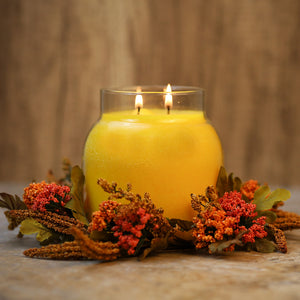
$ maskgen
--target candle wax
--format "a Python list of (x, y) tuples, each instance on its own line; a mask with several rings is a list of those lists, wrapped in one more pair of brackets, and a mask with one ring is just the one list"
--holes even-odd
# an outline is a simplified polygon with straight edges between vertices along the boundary
[(111, 182), (117, 182), (120, 187), (126, 188), (127, 183), (132, 183), (133, 191), (142, 195), (148, 191), (156, 206), (163, 208), (167, 217), (188, 220), (192, 219), (193, 213), (190, 203), (190, 193), (203, 194), (207, 185), (215, 185), (219, 169), (223, 162), (221, 145), (218, 137), (213, 127), (206, 120), (202, 111), (171, 111), (170, 115), (161, 110), (148, 110), (142, 109), (140, 115), (129, 112), (112, 112), (104, 114), (101, 119), (92, 129), (87, 139), (84, 154), (84, 166), (86, 178), (86, 187), (87, 197), (86, 208), (90, 213), (99, 209), (99, 203), (106, 200), (108, 196), (97, 183), (97, 178), (103, 178)]

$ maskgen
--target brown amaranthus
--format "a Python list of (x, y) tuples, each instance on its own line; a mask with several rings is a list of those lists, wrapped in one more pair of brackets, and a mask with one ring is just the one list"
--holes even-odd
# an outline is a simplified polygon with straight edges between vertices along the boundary
[(118, 258), (120, 250), (118, 246), (110, 242), (96, 242), (92, 240), (79, 229), (74, 227), (70, 230), (74, 236), (76, 240), (71, 242), (65, 242), (61, 244), (53, 244), (39, 248), (31, 248), (24, 251), (24, 255), (30, 257), (40, 258), (59, 259), (85, 259), (110, 260), (114, 260)]
[(277, 216), (277, 218), (273, 224), (275, 227), (284, 231), (286, 230), (299, 229), (300, 227), (300, 215), (299, 215), (295, 213), (282, 211), (282, 210), (273, 209)]
[(73, 241), (71, 242), (66, 242), (62, 244), (53, 244), (39, 248), (31, 248), (23, 252), (24, 255), (30, 257), (40, 258), (59, 259), (85, 259), (87, 258), (82, 251), (77, 241)]
[(90, 259), (105, 260), (109, 261), (110, 260), (116, 260), (120, 255), (120, 249), (117, 244), (115, 244), (111, 242), (97, 242), (92, 240), (79, 229), (75, 227), (74, 226), (71, 230), (71, 231), (74, 236), (76, 241), (80, 247), (81, 250), (84, 255)]
[(300, 215), (296, 214), (297, 213), (289, 212), (285, 211), (276, 209), (272, 209), (272, 211), (276, 213), (278, 219), (279, 218), (294, 218), (297, 217), (295, 218), (299, 217), (300, 219)]
[(300, 217), (296, 218), (280, 218), (276, 219), (276, 221), (272, 224), (275, 226), (279, 229), (283, 230), (283, 231), (295, 229), (299, 229), (300, 227)]
[(286, 238), (283, 231), (279, 229), (275, 226), (271, 224), (268, 224), (267, 227), (272, 233), (274, 237), (276, 245), (278, 246), (278, 250), (283, 253), (286, 253), (287, 251), (287, 245)]
[[(77, 219), (66, 216), (61, 215), (51, 212), (46, 212), (27, 210), (11, 210), (5, 212), (6, 217), (10, 220), (10, 224), (17, 225), (27, 218), (31, 218), (35, 220), (44, 226), (56, 232), (64, 234), (71, 235), (71, 231), (70, 228), (75, 226), (81, 230), (86, 232), (86, 228), (84, 224)], [(16, 228), (12, 226), (8, 229), (13, 229)]]

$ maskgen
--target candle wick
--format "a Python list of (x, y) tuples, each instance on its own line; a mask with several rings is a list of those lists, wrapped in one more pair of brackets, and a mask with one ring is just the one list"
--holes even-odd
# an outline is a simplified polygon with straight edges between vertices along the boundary
[(167, 105), (167, 114), (170, 114), (170, 107), (171, 109), (170, 105)]
[(137, 114), (140, 115), (141, 108), (142, 107), (138, 106)]

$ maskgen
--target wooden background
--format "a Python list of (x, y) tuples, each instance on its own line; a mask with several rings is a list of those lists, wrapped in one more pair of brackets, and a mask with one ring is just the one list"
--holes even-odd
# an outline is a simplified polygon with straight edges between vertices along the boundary
[(200, 86), (207, 90), (206, 104), (208, 115), (215, 125), (223, 143), (226, 167), (245, 179), (256, 176), (260, 181), (278, 185), (298, 185), (300, 178), (300, 163), (299, 159), (300, 143), (300, 0), (99, 0), (0, 0), (0, 116), (1, 120), (0, 171), (0, 181), (11, 182), (27, 182), (34, 178), (42, 180), (49, 167), (59, 172), (61, 159), (66, 155), (75, 163), (80, 164), (85, 137), (99, 114), (99, 88), (139, 84), (175, 84)]

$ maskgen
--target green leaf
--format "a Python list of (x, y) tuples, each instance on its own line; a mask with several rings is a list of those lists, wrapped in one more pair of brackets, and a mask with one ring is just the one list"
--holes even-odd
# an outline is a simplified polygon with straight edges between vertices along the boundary
[(52, 236), (52, 232), (35, 220), (31, 218), (29, 218), (22, 221), (20, 228), (20, 232), (25, 235), (25, 234), (28, 235), (37, 233), (36, 239), (40, 242), (42, 242), (48, 239)]
[(193, 222), (191, 221), (184, 220), (172, 218), (168, 220), (171, 226), (174, 227), (177, 225), (182, 229), (185, 231), (187, 231), (191, 229), (193, 225)]
[(267, 199), (271, 206), (269, 207), (272, 208), (275, 203), (288, 200), (291, 196), (291, 192), (285, 189), (278, 188), (270, 194), (270, 195)]
[(186, 242), (192, 242), (193, 240), (193, 229), (191, 229), (187, 231), (183, 231), (177, 230), (175, 231), (174, 235), (176, 239), (179, 239)]
[(209, 249), (212, 254), (215, 254), (223, 252), (224, 250), (225, 249), (229, 247), (233, 244), (238, 244), (236, 245), (242, 246), (243, 244), (241, 240), (237, 239), (233, 239), (231, 240), (216, 242), (215, 242), (209, 245)]
[(242, 241), (241, 240), (242, 236), (248, 231), (242, 231), (233, 239), (224, 241), (224, 240), (219, 242), (215, 242), (209, 245), (209, 249), (212, 254), (215, 254), (223, 252), (224, 250), (225, 249), (229, 247), (233, 244), (240, 245), (238, 246), (242, 246), (244, 245)]
[(105, 242), (107, 241), (111, 241), (111, 240), (113, 236), (114, 235), (110, 234), (107, 232), (103, 230), (104, 231), (99, 231), (95, 230), (91, 232), (90, 237), (92, 240)]
[(239, 177), (235, 177), (233, 183), (233, 190), (240, 192), (240, 190), (242, 186), (242, 182), (240, 178)]
[(265, 185), (263, 186), (262, 186), (255, 192), (254, 197), (253, 203), (256, 204), (256, 211), (267, 210), (272, 208), (275, 203), (281, 201), (285, 201), (290, 198), (291, 195), (289, 191), (285, 189), (276, 189), (275, 191), (271, 192), (269, 186)]
[(221, 197), (223, 196), (225, 192), (236, 191), (240, 191), (242, 184), (242, 182), (240, 178), (238, 177), (234, 177), (233, 173), (230, 173), (227, 177), (227, 173), (224, 167), (221, 167), (219, 173), (216, 185), (216, 187), (219, 197)]
[(275, 222), (275, 221), (277, 217), (276, 213), (273, 213), (275, 212), (268, 210), (264, 210), (266, 211), (258, 211), (257, 216), (255, 217), (256, 219), (260, 217), (265, 216), (266, 218), (266, 223), (270, 224), (271, 223)]
[(88, 225), (88, 221), (85, 214), (84, 207), (84, 182), (85, 180), (84, 175), (80, 167), (75, 165), (72, 169), (71, 174), (71, 179), (72, 183), (71, 194), (72, 199), (68, 202), (66, 203), (65, 207), (71, 209), (75, 218), (87, 225)]
[(147, 257), (150, 253), (155, 251), (162, 250), (166, 249), (168, 246), (168, 241), (169, 233), (168, 235), (162, 238), (156, 238), (152, 239), (150, 247), (145, 249), (141, 255), (139, 256), (139, 260), (142, 260)]
[(27, 209), (27, 207), (23, 201), (16, 195), (14, 196), (10, 194), (4, 193), (0, 193), (0, 207), (9, 209), (10, 210), (19, 210), (23, 209), (23, 210)]
[(228, 180), (226, 169), (222, 166), (221, 165), (218, 176), (216, 186), (217, 191), (219, 195), (219, 197), (222, 197), (227, 190)]
[(257, 205), (257, 206), (264, 202), (265, 198), (271, 193), (270, 187), (267, 185), (262, 185), (260, 188), (255, 191), (254, 196), (253, 203)]
[(275, 243), (269, 240), (265, 239), (257, 239), (255, 242), (255, 247), (258, 252), (269, 253), (271, 253), (277, 250), (277, 247)]
[(177, 230), (171, 233), (168, 239), (168, 249), (184, 249), (193, 248), (195, 247), (194, 244), (193, 229), (187, 231)]
[(234, 178), (233, 173), (230, 173), (228, 177), (228, 183), (226, 189), (227, 192), (233, 191), (237, 191), (239, 192), (241, 188), (242, 184), (242, 182), (240, 178), (239, 177), (235, 177)]

